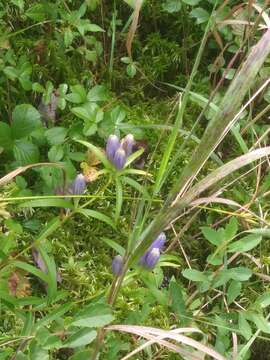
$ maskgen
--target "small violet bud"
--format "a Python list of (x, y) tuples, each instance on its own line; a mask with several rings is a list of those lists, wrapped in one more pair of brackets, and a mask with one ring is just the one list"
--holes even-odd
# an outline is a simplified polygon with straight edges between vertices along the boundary
[(121, 144), (122, 148), (125, 150), (126, 154), (127, 157), (131, 155), (133, 150), (133, 147), (135, 143), (134, 136), (132, 134), (128, 134), (122, 139)]
[(71, 186), (70, 191), (72, 195), (79, 195), (83, 194), (86, 188), (86, 182), (85, 178), (83, 174), (78, 174), (73, 182)]
[[(141, 258), (140, 257), (139, 264), (147, 268), (153, 268), (150, 266), (149, 265), (149, 260), (151, 264), (153, 261), (153, 254), (152, 252), (155, 248), (154, 255), (157, 254), (157, 250), (159, 250), (159, 254), (158, 258), (156, 262), (153, 266), (154, 267), (155, 265), (158, 261), (160, 256), (160, 252), (163, 250), (166, 240), (166, 236), (164, 232), (161, 232), (158, 237), (153, 241), (151, 245)], [(150, 259), (149, 257), (150, 255)]]
[(119, 138), (115, 135), (110, 135), (107, 140), (106, 149), (106, 154), (108, 159), (109, 159), (112, 163), (116, 152), (120, 146)]
[(164, 232), (160, 233), (159, 235), (154, 241), (151, 245), (149, 249), (150, 250), (154, 248), (160, 248), (158, 249), (163, 250), (166, 240), (166, 236)]
[(147, 255), (145, 259), (144, 266), (147, 268), (152, 269), (156, 265), (160, 258), (160, 249), (158, 248), (153, 248)]
[(121, 146), (115, 153), (113, 160), (113, 163), (118, 170), (123, 169), (124, 165), (125, 165), (127, 156), (126, 155), (125, 151)]
[(112, 271), (114, 275), (118, 276), (122, 273), (123, 265), (123, 259), (121, 255), (116, 255), (118, 256), (115, 256), (112, 262)]

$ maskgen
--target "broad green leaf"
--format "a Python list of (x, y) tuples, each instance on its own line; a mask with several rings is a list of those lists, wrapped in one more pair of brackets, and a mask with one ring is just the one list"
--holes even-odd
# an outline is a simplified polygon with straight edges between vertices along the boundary
[(66, 339), (66, 341), (62, 344), (63, 348), (75, 348), (87, 345), (93, 341), (96, 337), (97, 333), (95, 330), (85, 329), (80, 329)]
[(208, 282), (208, 278), (204, 273), (194, 269), (186, 269), (182, 271), (182, 275), (187, 279), (196, 282)]
[(237, 233), (238, 227), (238, 225), (236, 217), (231, 217), (230, 221), (229, 222), (225, 227), (224, 232), (225, 230), (225, 237), (226, 241), (229, 241), (233, 239)]
[(230, 252), (246, 252), (254, 248), (261, 242), (263, 236), (255, 234), (250, 234), (252, 235), (247, 235), (247, 236), (241, 239), (230, 244), (229, 243), (228, 250)]
[(268, 228), (259, 228), (257, 229), (253, 229), (247, 230), (247, 232), (263, 236), (264, 237), (270, 238), (270, 229)]
[(44, 6), (44, 4), (36, 4), (31, 7), (25, 12), (25, 15), (33, 20), (38, 21), (40, 22), (45, 20), (46, 18), (46, 12)]
[(105, 326), (106, 325), (113, 321), (114, 319), (113, 315), (111, 314), (111, 310), (109, 306), (104, 304), (98, 303), (94, 304), (91, 304), (78, 313), (78, 315), (74, 317), (74, 322), (73, 320), (72, 325), (76, 326), (92, 328)]
[(82, 208), (80, 210), (80, 208), (75, 212), (82, 214), (87, 217), (91, 217), (99, 220), (107, 224), (115, 229), (115, 225), (112, 219), (108, 216), (102, 213), (95, 210)]
[(227, 302), (229, 306), (239, 295), (240, 295), (242, 286), (241, 282), (240, 282), (233, 280), (230, 284), (227, 291)]
[(90, 90), (87, 95), (87, 100), (91, 102), (94, 102), (105, 101), (109, 99), (109, 95), (108, 90), (105, 86), (101, 85), (97, 85), (90, 89)]
[(2, 147), (7, 150), (12, 149), (13, 145), (13, 142), (11, 129), (9, 125), (7, 123), (3, 122), (0, 121), (0, 147)]
[(78, 104), (83, 103), (87, 101), (87, 95), (85, 89), (82, 85), (78, 84), (78, 85), (71, 86), (71, 93), (65, 96), (66, 100), (70, 101), (70, 102)]
[(44, 349), (34, 340), (32, 340), (29, 347), (29, 360), (49, 360), (49, 356), (48, 351)]
[(12, 114), (12, 123), (11, 127), (12, 135), (15, 139), (20, 139), (25, 137), (29, 135), (35, 130), (39, 127), (41, 126), (40, 115), (40, 114), (32, 105), (28, 104), (22, 104), (16, 106)]
[(182, 6), (182, 0), (166, 0), (162, 5), (163, 10), (169, 13), (172, 13), (180, 11)]
[(38, 147), (34, 144), (33, 143), (22, 140), (16, 140), (14, 144), (13, 150), (14, 156), (19, 166), (22, 166), (30, 164), (37, 163), (39, 160), (39, 151)]
[(19, 205), (19, 207), (23, 208), (26, 207), (33, 207), (31, 208), (40, 207), (56, 207), (73, 209), (74, 207), (72, 203), (63, 199), (36, 199), (38, 200), (33, 200), (27, 201)]
[(191, 6), (194, 6), (199, 4), (201, 0), (182, 0), (183, 2)]
[(245, 317), (245, 313), (241, 312), (239, 312), (238, 315), (238, 324), (240, 333), (244, 336), (246, 340), (249, 340), (252, 335), (252, 330), (248, 322)]
[(238, 281), (247, 281), (252, 275), (252, 271), (249, 269), (241, 266), (236, 268), (231, 268), (228, 270), (230, 274), (231, 279)]
[(258, 298), (257, 297), (256, 303), (257, 303), (263, 308), (264, 308), (270, 305), (270, 293), (269, 291), (265, 293)]
[(211, 243), (216, 246), (220, 245), (224, 240), (224, 230), (222, 229), (220, 229), (217, 231), (209, 227), (201, 227), (202, 232), (205, 238)]
[(48, 324), (56, 320), (62, 319), (60, 318), (73, 307), (73, 304), (69, 303), (66, 303), (49, 312), (48, 315), (44, 316), (35, 322), (35, 329), (37, 329), (41, 326), (47, 325)]
[(48, 157), (51, 162), (58, 162), (63, 158), (64, 154), (63, 146), (60, 144), (58, 145), (53, 145), (50, 149), (48, 153)]
[(247, 319), (255, 324), (257, 328), (258, 329), (264, 332), (269, 334), (270, 332), (270, 324), (263, 316), (263, 315), (255, 313), (256, 312), (247, 311), (245, 314)]
[(99, 26), (95, 24), (90, 24), (87, 26), (87, 30), (93, 32), (104, 32), (104, 30)]
[(70, 360), (83, 360), (90, 359), (91, 357), (92, 352), (89, 350), (82, 350), (84, 351), (79, 351), (77, 352), (68, 359)]
[(56, 145), (64, 143), (68, 131), (66, 128), (62, 127), (54, 127), (50, 129), (48, 129), (45, 133), (45, 137), (46, 137), (49, 144), (52, 145)]
[(190, 14), (191, 17), (196, 18), (196, 23), (199, 24), (206, 22), (209, 20), (209, 13), (204, 9), (199, 7), (194, 9), (193, 9)]

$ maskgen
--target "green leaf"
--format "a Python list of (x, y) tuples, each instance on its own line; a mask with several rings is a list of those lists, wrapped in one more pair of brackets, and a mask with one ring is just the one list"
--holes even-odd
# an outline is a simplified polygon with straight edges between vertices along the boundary
[(13, 150), (14, 156), (19, 166), (22, 166), (34, 163), (37, 163), (39, 160), (39, 151), (38, 147), (30, 142), (25, 141), (21, 140), (16, 140), (14, 144), (14, 146)]
[(238, 281), (247, 281), (252, 275), (252, 271), (249, 269), (241, 266), (236, 268), (231, 268), (228, 270), (230, 274), (231, 279)]
[(82, 85), (78, 84), (78, 85), (71, 86), (71, 93), (66, 95), (65, 98), (67, 100), (70, 102), (78, 104), (83, 103), (85, 103), (87, 100), (87, 95), (85, 89)]
[(92, 342), (96, 337), (97, 333), (95, 330), (87, 329), (81, 329), (79, 330), (67, 338), (67, 339), (63, 344), (63, 348), (75, 348), (79, 347), (84, 346)]
[(42, 21), (46, 19), (46, 12), (43, 4), (36, 4), (31, 7), (25, 12), (25, 15), (33, 20), (41, 22)]
[(216, 246), (219, 246), (224, 240), (224, 230), (222, 229), (220, 229), (217, 231), (209, 227), (201, 227), (202, 232), (205, 238), (212, 244)]
[(31, 265), (21, 261), (14, 261), (12, 264), (12, 266), (19, 268), (26, 271), (27, 272), (31, 273), (36, 276), (40, 278), (42, 280), (47, 283), (48, 282), (48, 278), (47, 275), (42, 272), (42, 271)]
[(7, 150), (12, 149), (13, 145), (13, 142), (11, 129), (9, 125), (4, 122), (1, 122), (0, 120), (0, 146)]
[(246, 340), (249, 340), (252, 335), (252, 331), (250, 326), (248, 322), (245, 317), (245, 314), (243, 312), (239, 312), (238, 317), (238, 324), (240, 333), (244, 336)]
[(199, 4), (201, 0), (182, 0), (183, 2), (191, 6), (194, 6)]
[(185, 318), (183, 321), (183, 317), (181, 317), (186, 315), (186, 310), (185, 303), (183, 295), (183, 290), (181, 286), (174, 281), (171, 281), (170, 284), (170, 292), (172, 300), (172, 307), (174, 311), (178, 316), (178, 318), (181, 322), (184, 321), (185, 323)]
[(31, 341), (29, 348), (29, 360), (49, 360), (49, 356), (48, 351), (44, 349), (34, 340)]
[(129, 185), (139, 192), (143, 194), (145, 198), (149, 200), (150, 198), (150, 194), (147, 192), (146, 187), (143, 186), (133, 179), (129, 178), (130, 177), (121, 176), (121, 178), (122, 182), (127, 184)]
[(182, 6), (182, 0), (166, 0), (162, 5), (163, 10), (169, 13), (172, 13), (180, 11)]
[(66, 200), (62, 199), (38, 199), (36, 200), (32, 200), (24, 202), (18, 206), (21, 208), (28, 207), (36, 208), (34, 207), (56, 207), (73, 209), (74, 207), (72, 203)]
[(133, 64), (135, 63), (131, 63), (127, 66), (126, 70), (127, 74), (130, 78), (133, 78), (136, 74), (137, 70), (135, 65)]
[(91, 357), (92, 352), (89, 350), (84, 350), (82, 351), (76, 352), (75, 354), (70, 357), (69, 356), (69, 360), (83, 360), (90, 359)]
[(227, 291), (227, 302), (229, 306), (238, 296), (239, 296), (241, 292), (241, 288), (242, 286), (241, 282), (240, 282), (233, 280), (230, 284)]
[(208, 21), (209, 17), (209, 13), (204, 9), (199, 7), (192, 10), (190, 14), (192, 16), (190, 17), (196, 18), (196, 23), (199, 24), (203, 23)]
[(208, 278), (204, 273), (194, 269), (186, 269), (182, 271), (182, 275), (187, 279), (196, 282), (208, 282)]
[(250, 250), (254, 248), (261, 242), (262, 238), (262, 236), (255, 234), (250, 234), (252, 235), (248, 235), (241, 239), (232, 243), (228, 246), (228, 251), (231, 252), (245, 252)]
[(123, 247), (122, 246), (111, 239), (103, 237), (101, 237), (101, 240), (104, 242), (113, 249), (119, 254), (122, 256), (124, 256), (125, 252), (125, 248)]
[(15, 68), (11, 66), (8, 66), (4, 68), (3, 71), (5, 74), (9, 79), (14, 81), (14, 80), (18, 78), (19, 75), (19, 71)]
[(103, 304), (97, 303), (98, 304), (91, 305), (84, 309), (75, 317), (73, 323), (72, 321), (72, 325), (77, 326), (90, 328), (101, 327), (106, 325), (113, 321), (114, 319), (113, 315), (111, 314), (111, 310), (109, 306)]
[(90, 90), (87, 95), (87, 100), (91, 102), (94, 102), (105, 101), (109, 99), (109, 95), (108, 90), (105, 86), (101, 85), (97, 85), (90, 89)]
[(32, 105), (26, 104), (22, 104), (16, 106), (12, 114), (12, 123), (11, 127), (12, 135), (15, 139), (20, 139), (29, 135), (35, 130), (39, 127), (41, 126), (40, 115), (40, 114)]
[(64, 143), (68, 131), (66, 128), (62, 127), (54, 127), (50, 129), (48, 129), (45, 133), (45, 137), (46, 137), (49, 144), (52, 145), (56, 145)]
[(88, 24), (87, 29), (88, 31), (95, 32), (104, 32), (104, 30), (99, 26), (95, 24)]
[(48, 153), (48, 157), (51, 162), (57, 162), (61, 160), (63, 158), (64, 154), (63, 148), (62, 145), (58, 144), (60, 145), (53, 145), (49, 151)]
[(106, 215), (105, 215), (100, 212), (94, 210), (82, 208), (83, 209), (79, 209), (75, 212), (82, 214), (87, 217), (91, 217), (99, 220), (102, 221), (115, 229), (116, 229), (115, 225), (112, 219)]
[(265, 293), (258, 298), (257, 297), (256, 303), (257, 303), (263, 308), (264, 308), (270, 305), (270, 292), (267, 292)]
[(264, 332), (269, 334), (270, 332), (270, 323), (260, 314), (255, 313), (247, 311), (246, 314), (246, 318), (250, 321), (251, 321), (256, 325), (257, 329), (258, 329)]

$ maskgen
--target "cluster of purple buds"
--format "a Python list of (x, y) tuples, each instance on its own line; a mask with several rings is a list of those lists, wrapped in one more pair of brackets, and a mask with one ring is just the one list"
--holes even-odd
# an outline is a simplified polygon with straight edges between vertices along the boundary
[(132, 153), (135, 142), (134, 138), (132, 134), (128, 134), (120, 141), (117, 135), (110, 135), (107, 140), (106, 149), (106, 154), (109, 161), (119, 170), (123, 169), (125, 165), (127, 159)]
[(86, 188), (86, 182), (85, 177), (82, 173), (78, 174), (73, 182), (70, 186), (69, 191), (70, 194), (75, 195), (82, 195), (84, 192)]
[(153, 269), (159, 260), (160, 259), (161, 251), (163, 250), (166, 240), (166, 236), (164, 232), (161, 232), (157, 238), (156, 238), (148, 249), (140, 259), (139, 262), (140, 265), (147, 269)]
[(112, 270), (113, 274), (117, 276), (121, 275), (123, 268), (123, 257), (120, 255), (116, 255), (118, 256), (115, 256), (112, 262)]

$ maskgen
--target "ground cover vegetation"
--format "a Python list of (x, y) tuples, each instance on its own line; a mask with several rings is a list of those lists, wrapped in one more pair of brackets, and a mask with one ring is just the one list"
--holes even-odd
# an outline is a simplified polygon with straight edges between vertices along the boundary
[(229, 360), (270, 359), (269, 218), (270, 177), (269, 173), (270, 47), (270, 1), (172, 0), (58, 0), (54, 1), (2, 0), (0, 4), (0, 256), (0, 359), (32, 360), (141, 359)]

